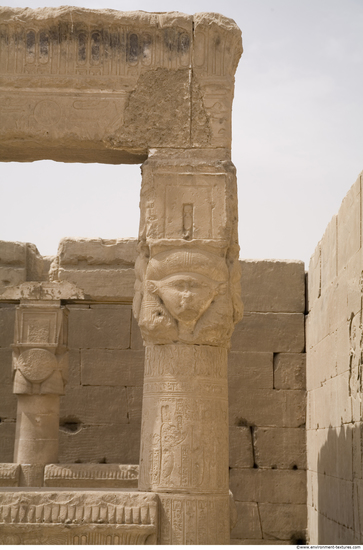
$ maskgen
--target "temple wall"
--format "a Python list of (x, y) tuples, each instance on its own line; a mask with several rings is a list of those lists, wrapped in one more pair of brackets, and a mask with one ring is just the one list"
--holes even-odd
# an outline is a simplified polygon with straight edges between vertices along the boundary
[[(235, 327), (229, 361), (230, 462), (230, 486), (235, 498), (238, 516), (231, 538), (234, 544), (272, 543), (277, 541), (282, 544), (304, 540), (306, 524), (305, 378), (304, 329), (305, 294), (305, 276), (303, 262), (270, 260), (260, 261), (243, 260), (242, 265), (242, 296), (245, 307), (244, 319)], [(6, 270), (1, 289), (3, 299), (16, 274), (18, 284), (35, 278), (28, 264), (38, 263), (38, 280), (46, 280), (51, 260), (50, 279), (67, 281), (83, 291), (82, 299), (68, 301), (68, 343), (70, 351), (70, 371), (65, 396), (61, 397), (59, 463), (115, 463), (138, 464), (139, 457), (144, 351), (139, 329), (131, 310), (134, 280), (133, 265), (137, 254), (135, 241), (70, 240), (63, 239), (56, 259), (42, 259), (29, 244), (0, 243), (0, 270)], [(0, 462), (11, 462), (13, 458), (16, 410), (16, 398), (12, 392), (11, 357), (16, 303), (9, 300), (0, 302)]]
[(332, 218), (310, 261), (308, 287), (307, 350), (307, 405), (308, 515), (310, 544), (361, 544), (363, 528), (362, 502), (362, 408), (361, 403), (362, 381), (362, 173), (344, 198), (337, 215)]

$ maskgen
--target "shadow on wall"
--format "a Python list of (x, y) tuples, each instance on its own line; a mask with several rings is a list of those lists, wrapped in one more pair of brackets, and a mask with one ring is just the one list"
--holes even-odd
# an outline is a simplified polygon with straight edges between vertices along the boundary
[(322, 446), (318, 455), (317, 472), (313, 474), (316, 480), (312, 479), (311, 496), (315, 519), (315, 528), (311, 534), (315, 531), (314, 544), (358, 544), (362, 543), (363, 525), (363, 489), (362, 470), (361, 447), (363, 428), (363, 424), (352, 424), (334, 428), (330, 427), (325, 430), (316, 430), (317, 443), (321, 437), (319, 433), (326, 432), (326, 441)]

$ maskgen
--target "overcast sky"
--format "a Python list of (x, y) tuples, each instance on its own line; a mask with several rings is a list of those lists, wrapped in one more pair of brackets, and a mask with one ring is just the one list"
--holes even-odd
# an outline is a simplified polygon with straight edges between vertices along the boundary
[[(191, 14), (206, 11), (220, 12), (236, 21), (242, 31), (244, 50), (237, 72), (233, 117), (233, 160), (237, 168), (239, 191), (239, 227), (241, 258), (301, 259), (307, 263), (331, 218), (337, 211), (344, 196), (363, 168), (363, 0), (137, 0), (133, 2), (120, 0), (73, 0), (71, 5), (92, 8), (109, 8), (121, 10), (178, 11)], [(55, 255), (60, 238), (66, 236), (114, 238), (136, 237), (138, 232), (140, 175), (140, 166), (115, 166), (91, 164), (66, 164), (44, 161), (32, 163), (0, 163), (0, 239), (33, 242), (43, 255)], [(1, 5), (32, 8), (60, 5), (52, 0), (11, 0)]]

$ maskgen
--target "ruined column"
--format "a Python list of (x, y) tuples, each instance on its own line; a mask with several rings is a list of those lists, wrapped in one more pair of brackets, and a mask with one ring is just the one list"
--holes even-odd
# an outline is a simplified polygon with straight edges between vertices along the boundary
[(41, 485), (43, 465), (58, 462), (59, 402), (59, 396), (64, 394), (64, 387), (67, 379), (68, 357), (66, 342), (67, 331), (65, 329), (66, 316), (60, 300), (43, 301), (37, 300), (21, 300), (16, 312), (15, 336), (13, 350), (14, 392), (18, 397), (14, 457), (14, 462), (29, 466), (22, 468), (23, 476), (22, 485)]
[(229, 513), (227, 356), (234, 325), (242, 316), (237, 236), (237, 199), (235, 169), (228, 159), (216, 159), (214, 151), (173, 151), (157, 150), (143, 166), (139, 255), (135, 268), (137, 277), (134, 311), (141, 329), (146, 349), (141, 444), (139, 490), (157, 492), (162, 502), (160, 544), (229, 544)]

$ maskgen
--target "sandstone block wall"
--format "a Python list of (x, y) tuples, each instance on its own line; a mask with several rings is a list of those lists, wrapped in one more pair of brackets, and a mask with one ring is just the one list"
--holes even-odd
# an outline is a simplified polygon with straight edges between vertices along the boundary
[[(233, 544), (287, 544), (305, 540), (306, 522), (305, 374), (304, 333), (305, 287), (304, 266), (302, 262), (266, 261), (246, 261), (242, 262), (242, 296), (245, 306), (245, 318), (236, 326), (229, 361), (230, 451), (230, 486), (236, 501), (238, 519), (231, 536)], [(139, 328), (131, 313), (134, 277), (133, 266), (136, 256), (136, 240), (124, 241), (80, 240), (64, 239), (60, 244), (58, 256), (52, 259), (49, 276), (54, 281), (67, 281), (77, 286), (80, 299), (67, 301), (70, 360), (70, 370), (65, 396), (61, 398), (59, 462), (64, 463), (119, 463), (138, 464), (139, 457), (144, 351)], [(16, 399), (12, 392), (11, 359), (16, 301), (10, 301), (11, 291), (3, 284), (0, 288), (0, 441), (0, 462), (12, 462), (15, 430)], [(16, 245), (3, 242), (0, 251)], [(49, 260), (44, 260), (44, 273), (49, 269)]]
[(308, 509), (309, 538), (311, 544), (361, 544), (363, 530), (362, 500), (362, 406), (361, 401), (362, 381), (362, 173), (344, 199), (337, 215), (332, 218), (310, 261), (308, 284), (307, 355), (307, 413)]

